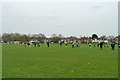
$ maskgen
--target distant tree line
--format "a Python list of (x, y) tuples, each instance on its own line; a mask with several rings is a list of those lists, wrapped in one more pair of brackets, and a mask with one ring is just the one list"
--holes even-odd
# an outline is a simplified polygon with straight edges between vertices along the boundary
[[(80, 38), (74, 37), (76, 36), (65, 37), (60, 34), (59, 35), (55, 34), (54, 34), (50, 36), (52, 37), (48, 38), (43, 34), (42, 33), (36, 34), (27, 34), (13, 33), (7, 34), (9, 33), (3, 33), (1, 37), (0, 35), (0, 40), (4, 41), (2, 42), (16, 41), (27, 42), (32, 40), (35, 41), (44, 42), (45, 38), (47, 41), (47, 39), (51, 39), (52, 42), (56, 42), (57, 43), (64, 38), (64, 39), (68, 38), (73, 41), (73, 40), (80, 39)], [(116, 38), (113, 36), (105, 36), (105, 35), (98, 37), (98, 35), (96, 34), (94, 34), (90, 37), (87, 38), (95, 40), (93, 39), (96, 39), (107, 40), (111, 42)], [(81, 39), (85, 39), (86, 38), (82, 38)]]

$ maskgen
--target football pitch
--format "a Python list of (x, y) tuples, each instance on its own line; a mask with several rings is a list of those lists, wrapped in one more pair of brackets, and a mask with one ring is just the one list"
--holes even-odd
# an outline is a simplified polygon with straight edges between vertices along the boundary
[(22, 44), (18, 45), (19, 44), (3, 44), (2, 47), (2, 77), (5, 78), (117, 78), (118, 76), (118, 49), (117, 44), (114, 51), (111, 48), (109, 44), (109, 48), (106, 47), (102, 50), (96, 46), (97, 47), (93, 47), (89, 48), (87, 44), (81, 44), (81, 47), (77, 48), (78, 47), (72, 48), (71, 49), (71, 44), (68, 44), (68, 45), (67, 49), (64, 44), (61, 48), (59, 45), (60, 44), (50, 44), (50, 46), (51, 47), (47, 48), (46, 44), (41, 44), (41, 47), (34, 47), (33, 45), (30, 47), (26, 47)]

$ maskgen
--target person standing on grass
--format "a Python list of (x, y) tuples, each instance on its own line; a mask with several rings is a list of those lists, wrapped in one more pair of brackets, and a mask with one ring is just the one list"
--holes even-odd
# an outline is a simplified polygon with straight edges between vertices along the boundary
[(99, 48), (99, 43), (97, 45)]
[(91, 43), (89, 43), (89, 48), (91, 48)]
[(68, 47), (67, 41), (66, 43), (65, 41), (66, 47)]
[(30, 43), (28, 41), (28, 47), (30, 47)]
[(40, 42), (38, 42), (38, 47), (40, 47)]
[(68, 47), (68, 44), (66, 42), (66, 47)]
[(60, 46), (62, 47), (62, 42), (60, 42)]
[(74, 48), (74, 41), (72, 44), (72, 48)]
[(115, 47), (115, 42), (114, 41), (111, 45), (112, 49), (113, 51)]
[(97, 43), (94, 43), (94, 48), (96, 44)]
[(103, 49), (103, 42), (100, 42), (100, 48)]
[(34, 44), (34, 47), (36, 47), (36, 41)]
[(26, 42), (24, 43), (25, 45), (26, 48)]
[(79, 47), (79, 44), (77, 42), (76, 46)]
[(47, 42), (47, 45), (49, 49), (49, 42)]

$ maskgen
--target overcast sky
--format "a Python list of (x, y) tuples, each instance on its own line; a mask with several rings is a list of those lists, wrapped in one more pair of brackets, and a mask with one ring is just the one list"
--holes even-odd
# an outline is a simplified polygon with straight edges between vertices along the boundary
[(4, 2), (2, 5), (2, 29), (3, 34), (5, 32), (11, 33), (10, 32), (29, 33), (33, 34), (36, 33), (42, 33), (49, 37), (53, 34), (61, 34), (64, 36), (78, 36), (76, 37), (85, 36), (89, 36), (93, 34), (94, 33), (98, 34), (99, 36), (103, 35), (107, 35), (107, 36), (111, 35), (115, 35), (114, 36), (118, 34), (118, 5), (117, 0), (116, 1), (114, 0), (105, 0), (97, 1), (99, 0), (91, 0), (94, 2), (88, 2), (88, 0), (84, 0), (87, 2), (83, 2), (83, 0), (77, 1), (79, 0), (69, 0), (71, 1), (65, 0), (56, 0), (58, 1), (52, 0), (40, 0), (42, 1), (34, 0), (30, 0), (30, 2), (28, 2), (25, 0), (18, 1), (12, 0), (4, 0)]

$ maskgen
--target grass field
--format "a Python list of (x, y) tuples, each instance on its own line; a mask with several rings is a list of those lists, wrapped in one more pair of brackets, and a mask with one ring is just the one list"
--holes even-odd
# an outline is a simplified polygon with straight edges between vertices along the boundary
[(25, 49), (24, 45), (18, 45), (10, 44), (12, 45), (7, 44), (3, 44), (2, 51), (3, 65), (2, 63), (3, 70), (2, 68), (3, 72), (2, 74), (3, 78), (117, 78), (118, 76), (118, 50), (117, 46), (113, 52), (111, 49), (111, 47), (107, 48), (106, 46), (102, 51), (100, 48), (96, 47), (95, 48), (93, 47), (89, 48), (88, 45), (84, 44), (82, 44), (80, 48), (71, 48), (71, 45), (69, 45), (67, 49), (65, 46), (61, 47), (60, 48), (59, 44), (54, 44), (50, 45), (50, 48), (47, 48), (45, 44), (42, 44), (40, 48), (31, 46), (30, 48), (26, 47)]

